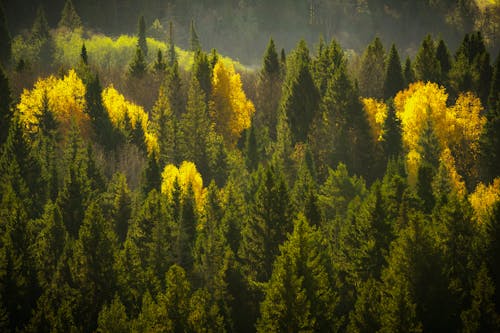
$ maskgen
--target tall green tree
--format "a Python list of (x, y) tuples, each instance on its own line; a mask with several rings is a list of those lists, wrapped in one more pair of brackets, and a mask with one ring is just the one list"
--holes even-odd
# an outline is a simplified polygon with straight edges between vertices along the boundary
[(159, 88), (158, 98), (155, 103), (151, 112), (152, 124), (152, 128), (158, 139), (159, 153), (159, 157), (160, 165), (164, 165), (175, 162), (177, 158), (176, 153), (177, 149), (176, 145), (176, 141), (177, 132), (176, 134), (177, 120), (173, 113), (170, 99), (168, 91), (168, 87), (163, 84)]
[(295, 223), (293, 232), (282, 247), (281, 252), (275, 262), (270, 280), (265, 289), (265, 298), (260, 307), (260, 318), (257, 324), (257, 331), (262, 332), (305, 331), (325, 331), (338, 329), (338, 318), (334, 316), (338, 300), (338, 297), (334, 291), (335, 281), (330, 268), (330, 263), (324, 243), (319, 232), (308, 224), (304, 217), (299, 215)]
[(385, 52), (381, 41), (379, 37), (376, 37), (367, 47), (364, 52), (362, 57), (360, 70), (358, 74), (358, 78), (360, 93), (363, 97), (367, 97), (382, 98), (384, 95), (384, 85), (385, 61)]
[(404, 80), (400, 59), (396, 48), (394, 44), (391, 47), (387, 61), (385, 72), (383, 90), (383, 94), (384, 100), (395, 96), (398, 91), (403, 90), (405, 85)]
[(414, 82), (415, 82), (415, 73), (413, 67), (413, 65), (409, 57), (407, 57), (405, 63), (403, 70), (405, 81), (406, 85), (408, 85)]
[(97, 326), (98, 314), (103, 305), (109, 302), (113, 299), (114, 293), (116, 286), (116, 276), (113, 268), (115, 259), (116, 241), (110, 222), (105, 220), (101, 209), (98, 203), (94, 201), (88, 207), (86, 211), (84, 220), (78, 234), (72, 259), (71, 258), (70, 268), (74, 283), (83, 295), (80, 306), (80, 312), (77, 318), (79, 323), (84, 330), (95, 330)]
[(195, 76), (191, 78), (188, 94), (186, 112), (182, 114), (179, 126), (180, 127), (179, 136), (179, 152), (183, 160), (194, 162), (204, 179), (208, 179), (209, 171), (209, 162), (208, 141), (210, 133), (213, 129), (208, 113), (205, 96), (204, 92)]
[(141, 78), (145, 75), (147, 67), (147, 65), (144, 54), (140, 46), (138, 45), (137, 45), (134, 57), (130, 63), (129, 65), (128, 72), (129, 75), (134, 78)]
[(148, 48), (146, 38), (146, 27), (145, 20), (143, 15), (141, 15), (138, 20), (137, 27), (137, 32), (138, 42), (137, 44), (141, 51), (144, 57), (146, 58), (148, 54)]
[[(491, 211), (491, 214), (487, 222), (486, 229), (486, 262), (489, 274), (494, 285), (495, 286), (500, 286), (500, 269), (496, 263), (499, 257), (500, 241), (500, 201), (497, 201), (494, 205)], [(493, 301), (496, 307), (497, 314), (499, 313), (500, 307), (500, 289), (495, 287), (495, 289), (493, 296)]]
[(40, 5), (37, 9), (36, 15), (31, 31), (32, 38), (33, 38), (40, 41), (50, 39), (50, 28), (47, 21), (44, 8)]
[(389, 101), (387, 108), (387, 116), (384, 122), (383, 129), (383, 143), (382, 143), (385, 155), (387, 159), (396, 158), (401, 154), (403, 150), (402, 135), (401, 124), (399, 119), (396, 115), (395, 109), (392, 101)]
[(259, 169), (260, 176), (259, 184), (251, 208), (251, 216), (247, 225), (243, 226), (242, 235), (242, 241), (239, 256), (242, 259), (251, 280), (261, 282), (267, 281), (271, 275), (273, 262), (279, 252), (279, 246), (285, 241), (287, 233), (291, 231), (292, 227), (292, 213), (287, 185), (281, 173), (272, 166), (269, 166), (265, 169)]
[(195, 52), (200, 51), (202, 50), (200, 41), (195, 27), (195, 23), (194, 20), (191, 20), (190, 31), (190, 45), (191, 51)]
[(129, 319), (127, 315), (125, 307), (120, 300), (116, 295), (112, 302), (104, 305), (98, 316), (98, 324), (97, 331), (102, 332), (115, 332), (126, 333), (131, 331)]
[(61, 14), (61, 18), (59, 22), (58, 27), (60, 28), (64, 27), (70, 30), (74, 30), (82, 27), (82, 23), (80, 18), (76, 11), (76, 10), (73, 4), (72, 0), (66, 0), (64, 7)]
[(254, 120), (257, 126), (265, 126), (268, 128), (271, 138), (276, 138), (277, 115), (281, 93), (281, 68), (273, 39), (271, 38), (269, 42), (263, 58), (263, 63), (259, 74), (259, 78), (257, 84), (257, 88), (256, 113), (254, 117)]
[(452, 62), (450, 54), (446, 44), (444, 40), (441, 38), (438, 43), (436, 50), (436, 57), (439, 62), (441, 70), (441, 77), (439, 83), (445, 86), (448, 82), (448, 74), (451, 68)]
[(427, 35), (422, 42), (420, 47), (415, 58), (414, 66), (417, 80), (425, 82), (439, 82), (441, 75), (441, 70), (440, 63), (436, 55), (436, 48), (433, 40), (430, 35)]
[(301, 40), (288, 60), (287, 67), (287, 73), (283, 85), (280, 106), (280, 110), (285, 114), (290, 126), (292, 145), (298, 142), (305, 142), (308, 134), (310, 125), (318, 109), (319, 101), (319, 94), (313, 80), (309, 69), (310, 61), (309, 51), (304, 40)]

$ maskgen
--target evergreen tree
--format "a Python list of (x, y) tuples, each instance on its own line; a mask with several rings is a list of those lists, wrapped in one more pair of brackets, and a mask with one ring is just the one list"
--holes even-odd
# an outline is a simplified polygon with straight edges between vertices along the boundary
[(186, 330), (188, 326), (191, 287), (184, 270), (182, 267), (173, 264), (169, 269), (166, 275), (165, 280), (166, 287), (165, 292), (159, 295), (158, 300), (157, 321), (160, 326), (159, 330), (173, 332), (182, 332)]
[(177, 55), (175, 50), (174, 37), (173, 23), (170, 20), (169, 25), (168, 44), (166, 57), (167, 59), (167, 64), (169, 67), (173, 67), (177, 62)]
[(213, 302), (211, 294), (206, 289), (199, 289), (192, 294), (190, 301), (190, 312), (188, 318), (189, 329), (195, 332), (219, 332), (224, 331), (224, 324), (223, 317), (220, 313), (219, 307)]
[(116, 173), (108, 186), (108, 192), (111, 197), (111, 221), (113, 221), (113, 225), (114, 231), (117, 236), (119, 242), (122, 243), (125, 241), (128, 231), (129, 225), (129, 221), (132, 215), (132, 199), (125, 175), (120, 173)]
[(70, 30), (74, 30), (82, 27), (82, 23), (80, 18), (76, 11), (72, 2), (72, 0), (66, 0), (64, 7), (61, 14), (61, 18), (58, 25), (59, 28), (66, 28)]
[(212, 89), (211, 85), (212, 69), (206, 53), (201, 51), (197, 51), (199, 52), (195, 52), (193, 64), (192, 75), (196, 77), (202, 90), (204, 91), (205, 95), (205, 102), (208, 103), (208, 100), (211, 95), (211, 89)]
[(493, 301), (496, 307), (496, 312), (500, 313), (500, 288), (496, 287), (500, 285), (500, 269), (497, 263), (499, 259), (500, 239), (500, 201), (497, 201), (492, 208), (490, 217), (487, 221), (486, 230), (486, 261), (489, 274), (495, 288), (493, 295)]
[(148, 52), (148, 50), (146, 38), (146, 26), (144, 16), (140, 16), (138, 20), (137, 27), (138, 44), (137, 42), (138, 47), (141, 51), (144, 58), (147, 58)]
[(47, 40), (51, 38), (49, 25), (48, 24), (45, 13), (44, 8), (40, 5), (37, 9), (36, 15), (31, 31), (31, 35), (33, 39), (41, 41)]
[(0, 63), (0, 146), (5, 142), (13, 116), (11, 109), (12, 100), (10, 87), (9, 80), (5, 71), (2, 65)]
[(166, 68), (166, 64), (164, 59), (163, 56), (161, 49), (158, 49), (157, 56), (157, 58), (153, 65), (153, 69), (156, 74), (161, 78), (165, 75)]
[(329, 268), (330, 263), (324, 243), (319, 232), (309, 226), (304, 217), (299, 215), (292, 233), (281, 249), (281, 254), (277, 257), (269, 283), (265, 286), (265, 298), (260, 307), (260, 318), (257, 324), (257, 331), (261, 332), (308, 331), (326, 331), (338, 329), (338, 319), (334, 316), (338, 299), (333, 288), (335, 281)]
[(196, 210), (193, 191), (190, 184), (188, 188), (181, 196), (181, 205), (177, 223), (177, 237), (175, 245), (175, 249), (176, 263), (180, 266), (184, 268), (187, 272), (191, 272), (193, 265), (193, 252), (196, 236), (196, 230), (198, 223), (198, 215)]
[(84, 42), (82, 45), (80, 56), (80, 58), (81, 60), (84, 65), (88, 65), (88, 57), (87, 50)]
[(257, 85), (257, 94), (256, 113), (254, 117), (255, 123), (259, 126), (266, 126), (269, 130), (271, 138), (276, 138), (277, 114), (281, 92), (281, 71), (278, 57), (273, 39), (270, 39), (266, 51), (264, 55), (262, 68), (259, 74), (259, 77)]
[(159, 192), (161, 185), (161, 168), (159, 164), (159, 158), (154, 150), (147, 158), (147, 163), (142, 175), (142, 194), (147, 195), (151, 190), (155, 189)]
[(251, 217), (248, 224), (242, 228), (242, 241), (239, 256), (243, 261), (248, 272), (250, 280), (261, 282), (267, 281), (271, 275), (273, 261), (278, 254), (279, 248), (286, 238), (286, 234), (292, 230), (292, 215), (288, 191), (286, 184), (280, 173), (271, 166), (264, 170), (260, 169), (260, 182), (251, 209)]
[(493, 300), (493, 296), (495, 291), (495, 286), (489, 276), (486, 266), (483, 263), (474, 280), (474, 287), (471, 291), (472, 301), (471, 307), (467, 310), (462, 312), (461, 316), (463, 324), (463, 332), (495, 332), (500, 330), (500, 316), (495, 308), (495, 304)]
[(409, 57), (407, 57), (405, 63), (403, 71), (406, 85), (408, 85), (414, 82), (415, 82), (415, 73), (413, 67), (413, 66)]
[(247, 168), (251, 172), (256, 170), (259, 163), (259, 155), (255, 130), (253, 123), (252, 123), (250, 128), (247, 132), (246, 140), (245, 145), (245, 160)]
[(141, 46), (137, 45), (135, 55), (130, 64), (129, 63), (128, 73), (131, 77), (136, 78), (142, 78), (146, 72), (147, 65), (146, 62), (143, 52), (140, 47)]
[(105, 304), (98, 316), (98, 323), (97, 332), (107, 332), (126, 333), (131, 331), (130, 326), (129, 320), (124, 306), (117, 295), (109, 305)]
[(433, 41), (430, 35), (427, 35), (423, 41), (419, 49), (415, 58), (415, 68), (416, 76), (417, 80), (425, 82), (439, 82), (441, 75), (441, 70), (440, 63), (436, 55), (436, 49)]
[(198, 35), (196, 31), (194, 20), (191, 20), (190, 31), (190, 45), (191, 51), (196, 52), (201, 51), (201, 44)]
[(186, 112), (181, 116), (179, 138), (179, 152), (183, 160), (194, 162), (205, 180), (209, 174), (208, 147), (208, 140), (212, 127), (207, 110), (207, 106), (205, 102), (205, 95), (194, 75), (191, 79), (188, 95)]
[(380, 318), (379, 314), (380, 310), (381, 295), (380, 284), (376, 279), (369, 279), (361, 285), (360, 289), (358, 292), (354, 309), (349, 315), (349, 323), (347, 328), (347, 332), (363, 332), (367, 333), (372, 332), (378, 332), (380, 329)]
[(361, 66), (358, 78), (360, 93), (363, 97), (367, 97), (382, 98), (384, 94), (384, 83), (385, 61), (385, 52), (380, 38), (376, 37), (367, 47), (363, 54), (361, 62)]
[(500, 52), (498, 53), (495, 64), (491, 81), (491, 85), (488, 98), (488, 102), (487, 106), (489, 110), (494, 110), (497, 106), (497, 104), (500, 99)]
[(79, 232), (79, 236), (75, 243), (75, 248), (70, 264), (71, 274), (76, 285), (82, 294), (83, 298), (80, 307), (81, 314), (76, 318), (81, 326), (85, 330), (95, 330), (97, 326), (98, 314), (103, 305), (111, 301), (113, 297), (116, 284), (116, 276), (113, 268), (115, 259), (116, 240), (110, 223), (104, 219), (99, 203), (93, 202), (88, 207), (85, 213), (85, 217)]
[(287, 68), (287, 73), (284, 81), (280, 106), (280, 110), (285, 114), (288, 120), (292, 137), (292, 146), (298, 142), (305, 142), (308, 134), (310, 125), (317, 111), (319, 102), (319, 94), (309, 71), (310, 61), (309, 51), (306, 45), (305, 41), (301, 40), (288, 61)]
[(12, 54), (11, 36), (9, 31), (8, 24), (3, 5), (3, 3), (0, 3), (0, 66), (6, 66), (9, 64)]
[(168, 91), (168, 87), (164, 84), (159, 88), (158, 98), (151, 112), (153, 130), (158, 140), (160, 165), (164, 165), (176, 162), (177, 157), (176, 154), (177, 149), (176, 144), (176, 130), (177, 122), (172, 110), (171, 102)]
[(490, 63), (490, 57), (488, 52), (483, 52), (476, 60), (476, 65), (478, 73), (478, 80), (476, 84), (476, 94), (480, 99), (483, 106), (487, 106), (493, 75), (493, 69)]
[(436, 57), (440, 65), (441, 71), (441, 79), (437, 82), (443, 85), (444, 85), (448, 83), (448, 74), (451, 68), (451, 57), (448, 49), (443, 39), (441, 38), (438, 43), (438, 45), (436, 49)]
[(402, 153), (403, 149), (402, 137), (402, 133), (400, 121), (396, 114), (393, 103), (394, 102), (390, 101), (387, 108), (387, 116), (384, 123), (383, 130), (383, 146), (385, 155), (387, 159), (396, 158)]
[(387, 62), (385, 74), (384, 79), (383, 92), (384, 100), (395, 96), (397, 92), (404, 89), (404, 79), (399, 56), (396, 48), (394, 44), (391, 47), (391, 48)]

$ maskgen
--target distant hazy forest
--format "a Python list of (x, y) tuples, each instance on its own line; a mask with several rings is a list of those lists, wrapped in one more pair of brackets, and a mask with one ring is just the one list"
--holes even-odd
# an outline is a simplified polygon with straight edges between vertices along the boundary
[[(138, 15), (145, 15), (150, 36), (164, 38), (170, 21), (174, 22), (178, 44), (184, 47), (188, 45), (189, 26), (192, 19), (200, 27), (199, 34), (205, 45), (212, 47), (249, 65), (258, 65), (261, 52), (272, 35), (277, 44), (288, 50), (292, 49), (298, 39), (304, 39), (310, 43), (315, 42), (320, 34), (327, 40), (334, 37), (347, 49), (360, 50), (377, 35), (389, 46), (394, 41), (405, 54), (415, 54), (421, 40), (427, 33), (443, 37), (454, 50), (465, 32), (481, 30), (489, 46), (497, 48), (500, 34), (500, 17), (498, 0), (426, 0), (422, 1), (404, 0), (400, 1), (372, 0), (194, 0), (116, 0), (110, 1), (88, 0), (75, 0), (74, 5), (81, 17), (84, 25), (94, 31), (114, 35), (134, 32)], [(35, 17), (37, 7), (42, 3), (45, 8), (49, 24), (54, 27), (59, 19), (59, 13), (64, 4), (64, 0), (8, 0), (5, 4), (11, 30), (17, 32), (30, 27)], [(152, 26), (157, 18), (161, 26)]]

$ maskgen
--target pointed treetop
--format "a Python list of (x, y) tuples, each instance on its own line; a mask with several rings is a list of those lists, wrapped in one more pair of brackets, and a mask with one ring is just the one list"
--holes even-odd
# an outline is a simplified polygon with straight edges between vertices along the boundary
[(84, 42), (82, 45), (80, 57), (82, 62), (86, 65), (88, 65), (88, 57), (86, 47)]
[(137, 28), (138, 44), (139, 47), (144, 57), (147, 57), (148, 51), (147, 43), (146, 38), (146, 26), (144, 16), (140, 16), (138, 20)]
[(35, 19), (33, 24), (31, 33), (33, 38), (41, 40), (50, 38), (50, 30), (46, 17), (44, 9), (42, 5), (40, 5), (37, 9), (37, 11)]
[(404, 88), (404, 80), (399, 55), (396, 48), (394, 44), (392, 45), (387, 63), (384, 81), (383, 93), (385, 99), (395, 96), (397, 92)]
[(175, 49), (174, 39), (173, 22), (171, 21), (170, 20), (169, 25), (168, 47), (166, 58), (168, 63), (167, 63), (171, 68), (177, 61), (177, 57)]
[(268, 44), (265, 55), (264, 54), (262, 73), (275, 74), (279, 74), (280, 68), (280, 66), (277, 52), (276, 51), (274, 42), (272, 38), (271, 38)]
[(66, 0), (64, 7), (61, 14), (61, 18), (58, 25), (59, 29), (64, 27), (70, 30), (74, 30), (82, 27), (82, 23), (80, 18), (75, 9), (73, 4), (71, 0)]
[(190, 33), (190, 43), (191, 51), (195, 52), (197, 51), (201, 51), (201, 44), (198, 35), (196, 31), (194, 20), (191, 20)]
[(3, 63), (5, 66), (10, 61), (11, 55), (11, 37), (7, 22), (2, 2), (0, 0), (0, 63)]

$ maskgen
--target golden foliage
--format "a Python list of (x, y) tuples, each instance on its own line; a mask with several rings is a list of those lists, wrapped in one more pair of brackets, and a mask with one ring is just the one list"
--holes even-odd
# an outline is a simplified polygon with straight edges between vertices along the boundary
[(478, 184), (474, 192), (469, 195), (469, 200), (474, 210), (475, 216), (478, 222), (482, 224), (486, 222), (489, 217), (492, 206), (498, 201), (500, 200), (500, 178), (496, 178), (493, 183), (487, 186), (482, 183)]
[(153, 151), (158, 152), (158, 141), (156, 136), (149, 128), (149, 117), (142, 107), (130, 102), (111, 85), (102, 91), (102, 96), (103, 104), (108, 113), (110, 120), (115, 127), (123, 130), (125, 126), (125, 115), (127, 115), (130, 120), (131, 127), (135, 129), (138, 123), (142, 127), (145, 134), (145, 143), (149, 154)]
[(162, 173), (162, 177), (161, 192), (169, 196), (170, 196), (174, 187), (175, 181), (177, 181), (181, 191), (185, 194), (190, 185), (193, 191), (196, 204), (199, 210), (203, 207), (204, 193), (203, 182), (201, 175), (197, 170), (196, 166), (193, 162), (183, 161), (179, 168), (172, 164), (166, 165)]
[(362, 98), (361, 100), (369, 122), (372, 133), (372, 136), (375, 141), (381, 141), (383, 136), (383, 127), (385, 120), (387, 116), (387, 105), (383, 101), (379, 101), (373, 98)]
[(224, 138), (227, 144), (234, 146), (243, 130), (250, 127), (251, 122), (251, 118), (255, 110), (253, 103), (247, 99), (242, 87), (241, 79), (239, 74), (235, 73), (233, 65), (226, 66), (223, 61), (218, 61), (214, 68), (212, 82), (213, 89), (212, 94), (212, 99), (210, 102), (211, 115), (216, 125), (216, 129)]
[(86, 103), (85, 98), (86, 88), (82, 81), (77, 75), (74, 70), (70, 70), (62, 79), (51, 76), (38, 80), (35, 84), (33, 89), (29, 90), (24, 89), (17, 107), (21, 119), (29, 132), (33, 133), (38, 130), (38, 121), (37, 117), (42, 111), (44, 95), (46, 94), (49, 108), (59, 123), (61, 131), (64, 133), (70, 129), (72, 118), (80, 128), (81, 133), (85, 138), (88, 134), (89, 126), (89, 116), (85, 113)]
[(468, 173), (474, 166), (478, 155), (480, 135), (486, 119), (480, 115), (482, 108), (480, 100), (471, 93), (461, 94), (457, 100), (455, 106), (447, 107), (448, 95), (444, 88), (434, 83), (417, 82), (410, 85), (408, 89), (400, 92), (396, 95), (394, 102), (396, 110), (396, 114), (401, 121), (403, 143), (408, 153), (407, 158), (407, 163), (410, 183), (414, 183), (421, 158), (419, 151), (419, 139), (426, 125), (430, 123), (433, 127), (441, 148), (450, 150), (445, 159), (453, 158), (456, 169), (463, 173)]

